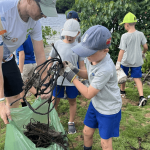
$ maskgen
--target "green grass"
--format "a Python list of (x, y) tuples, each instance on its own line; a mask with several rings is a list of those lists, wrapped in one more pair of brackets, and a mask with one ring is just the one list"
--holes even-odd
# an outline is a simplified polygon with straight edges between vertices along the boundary
[[(129, 99), (128, 103), (124, 104), (122, 108), (122, 117), (120, 125), (120, 136), (117, 138), (113, 138), (113, 146), (114, 150), (131, 150), (131, 146), (138, 150), (139, 150), (139, 142), (138, 140), (139, 136), (142, 140), (141, 143), (141, 147), (146, 150), (150, 150), (150, 102), (148, 101), (146, 106), (142, 107), (137, 107), (139, 106), (134, 105), (134, 103), (138, 103), (139, 98), (137, 88), (135, 87), (133, 82), (127, 82), (126, 86), (127, 86), (126, 90), (128, 100)], [(81, 96), (77, 96), (77, 110), (76, 114), (75, 121), (77, 132), (77, 133), (72, 135), (68, 135), (68, 138), (71, 140), (75, 150), (83, 150), (83, 135), (82, 131), (84, 127), (83, 121), (89, 104), (91, 101)], [(68, 130), (68, 126), (67, 124), (69, 120), (69, 104), (67, 100), (62, 99), (59, 104), (58, 109), (58, 114), (60, 118), (60, 120), (63, 126), (66, 131)], [(96, 128), (93, 139), (93, 149), (91, 150), (102, 150), (100, 144), (100, 139), (99, 132)], [(0, 118), (1, 127), (0, 148), (0, 150), (4, 150), (5, 134), (6, 128), (4, 124)], [(150, 93), (150, 88), (148, 85), (144, 85), (143, 90), (144, 88), (144, 95), (147, 97)], [(34, 96), (31, 96), (28, 99), (32, 104), (34, 100)], [(73, 149), (70, 144), (70, 150), (73, 150)]]

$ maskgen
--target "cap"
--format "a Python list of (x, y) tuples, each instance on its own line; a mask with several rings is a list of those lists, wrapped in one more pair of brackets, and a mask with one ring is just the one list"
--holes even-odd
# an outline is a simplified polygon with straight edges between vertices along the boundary
[(105, 27), (101, 25), (97, 25), (90, 27), (84, 34), (82, 37), (81, 43), (78, 44), (71, 49), (78, 55), (82, 57), (87, 57), (92, 55), (98, 51), (98, 50), (102, 50), (108, 48), (111, 44), (111, 34), (109, 30)]
[(118, 24), (121, 25), (125, 23), (132, 23), (137, 22), (136, 16), (132, 13), (130, 12), (126, 14), (124, 18), (122, 23)]
[(78, 16), (78, 13), (72, 10), (73, 11), (68, 12), (67, 17), (67, 19), (71, 19), (72, 18), (76, 19), (77, 17), (79, 23), (80, 21), (80, 20)]
[(56, 5), (56, 0), (34, 0), (37, 1), (39, 4), (42, 12), (45, 16), (52, 17), (57, 17), (58, 15), (57, 16)]
[(77, 35), (78, 31), (80, 31), (80, 27), (79, 22), (74, 19), (70, 19), (66, 21), (64, 25), (63, 30), (61, 34), (61, 36), (65, 36), (65, 35), (69, 36), (74, 37)]

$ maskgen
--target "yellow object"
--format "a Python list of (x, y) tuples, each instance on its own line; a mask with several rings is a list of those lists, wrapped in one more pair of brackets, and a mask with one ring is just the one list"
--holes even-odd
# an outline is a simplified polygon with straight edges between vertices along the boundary
[(75, 79), (77, 75), (76, 75), (72, 78), (71, 83), (72, 83), (74, 79)]
[(124, 18), (122, 23), (118, 24), (121, 25), (125, 23), (132, 23), (137, 22), (136, 16), (132, 13), (130, 12), (126, 14)]

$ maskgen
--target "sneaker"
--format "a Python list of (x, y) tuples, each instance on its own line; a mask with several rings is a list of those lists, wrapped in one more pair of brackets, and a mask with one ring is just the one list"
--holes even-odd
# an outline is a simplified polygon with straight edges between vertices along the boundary
[(126, 94), (126, 92), (125, 91), (121, 91), (120, 89), (120, 94), (122, 98), (125, 98)]
[(147, 99), (143, 97), (141, 98), (140, 98), (139, 102), (139, 106), (145, 106), (147, 102)]
[(75, 123), (73, 122), (68, 122), (68, 134), (75, 134), (76, 132)]
[(64, 93), (64, 95), (63, 99), (67, 99), (68, 98), (66, 93), (65, 95)]

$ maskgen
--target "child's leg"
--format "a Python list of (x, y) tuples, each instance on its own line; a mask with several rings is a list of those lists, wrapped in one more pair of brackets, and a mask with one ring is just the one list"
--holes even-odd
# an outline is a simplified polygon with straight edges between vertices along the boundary
[(140, 78), (134, 78), (134, 80), (136, 84), (139, 94), (139, 96), (143, 96), (143, 86)]
[(103, 150), (113, 150), (112, 142), (112, 138), (106, 139), (108, 140), (104, 139), (101, 138), (101, 145)]
[(137, 87), (139, 94), (139, 106), (143, 106), (146, 105), (147, 100), (146, 99), (145, 97), (144, 99), (143, 92), (143, 87), (140, 77), (141, 79), (142, 75), (141, 66), (139, 67), (132, 67), (131, 70), (131, 77), (133, 77)]
[[(54, 101), (53, 99), (53, 104), (54, 104), (56, 100), (55, 109), (57, 110), (57, 107), (60, 101), (60, 98), (57, 98), (57, 101), (56, 99)], [(55, 97), (53, 95), (52, 99), (56, 98)]]
[(84, 146), (88, 149), (89, 147), (89, 150), (91, 146), (92, 148), (93, 140), (93, 136), (95, 129), (96, 128), (91, 128), (85, 125), (83, 130), (84, 138)]
[[(59, 86), (59, 85), (57, 85), (57, 92), (56, 92), (56, 87), (54, 88), (54, 90), (53, 90), (53, 97), (52, 96), (53, 104), (55, 103), (55, 101), (56, 101), (56, 104), (55, 104), (55, 109), (57, 109), (57, 107), (60, 101), (60, 98), (63, 98), (64, 97), (64, 86)], [(56, 100), (54, 98), (56, 97), (56, 94), (57, 94), (57, 99)], [(54, 100), (53, 99), (54, 99)]]
[(70, 106), (70, 117), (69, 122), (74, 122), (74, 120), (76, 112), (76, 105), (77, 107), (76, 102), (76, 98), (72, 99), (68, 98), (68, 99)]
[(69, 134), (73, 134), (77, 132), (76, 131), (74, 120), (76, 112), (76, 105), (77, 107), (76, 102), (76, 98), (78, 94), (78, 91), (76, 87), (74, 86), (66, 86), (66, 92), (70, 106), (70, 118), (68, 124), (68, 132)]
[(125, 86), (126, 82), (125, 82), (121, 84), (121, 91), (125, 91)]
[[(121, 85), (121, 90), (120, 88), (121, 92), (122, 93), (120, 93), (123, 98), (125, 95), (125, 86), (126, 82), (122, 84)], [(122, 65), (121, 66), (121, 67), (127, 76), (128, 76), (129, 68), (130, 67), (126, 67)]]

